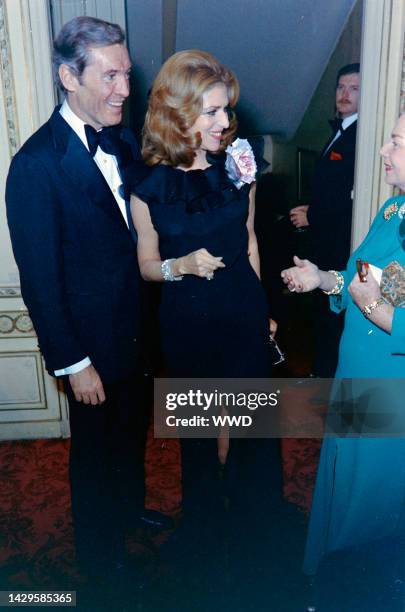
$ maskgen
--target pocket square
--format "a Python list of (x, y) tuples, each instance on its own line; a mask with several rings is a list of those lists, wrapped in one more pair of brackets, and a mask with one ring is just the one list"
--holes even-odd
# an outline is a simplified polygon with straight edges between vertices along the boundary
[(342, 160), (343, 158), (341, 154), (337, 152), (333, 151), (331, 151), (329, 157), (330, 160)]

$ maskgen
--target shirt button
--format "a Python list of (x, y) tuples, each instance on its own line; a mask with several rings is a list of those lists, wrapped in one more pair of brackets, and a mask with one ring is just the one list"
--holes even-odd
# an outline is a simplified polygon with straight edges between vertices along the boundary
[(104, 164), (107, 163), (107, 159), (104, 158), (103, 161)]
[(117, 188), (113, 188), (113, 193), (115, 194), (117, 190), (115, 189)]

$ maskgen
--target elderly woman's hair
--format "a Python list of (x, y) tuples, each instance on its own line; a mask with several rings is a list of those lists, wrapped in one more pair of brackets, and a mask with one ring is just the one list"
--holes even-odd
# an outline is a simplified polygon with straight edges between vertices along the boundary
[[(201, 134), (189, 134), (189, 130), (193, 125), (203, 110), (203, 95), (215, 86), (221, 83), (225, 85), (229, 100), (229, 107), (234, 107), (239, 97), (239, 84), (232, 71), (220, 64), (218, 60), (209, 53), (198, 50), (189, 50), (176, 53), (165, 62), (156, 78), (151, 91), (143, 132), (143, 143), (142, 152), (144, 159), (148, 165), (163, 163), (174, 166), (191, 167), (195, 157), (195, 151), (201, 144)], [(219, 151), (223, 151), (233, 139), (237, 126), (237, 122), (234, 112), (229, 110), (229, 128), (224, 131)]]
[(79, 79), (88, 63), (89, 55), (90, 48), (102, 47), (117, 44), (123, 44), (125, 40), (125, 34), (119, 25), (110, 23), (96, 18), (85, 16), (80, 16), (72, 19), (64, 25), (54, 42), (52, 59), (54, 79), (59, 88), (63, 91), (66, 91), (59, 77), (59, 68), (61, 64), (66, 64)]

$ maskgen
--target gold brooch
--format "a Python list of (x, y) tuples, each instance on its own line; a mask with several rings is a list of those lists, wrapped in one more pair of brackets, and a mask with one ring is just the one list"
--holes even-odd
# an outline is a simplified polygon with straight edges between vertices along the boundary
[(397, 202), (393, 202), (395, 203), (390, 204), (384, 211), (383, 215), (385, 220), (387, 221), (391, 219), (391, 217), (395, 215), (398, 211), (398, 206)]

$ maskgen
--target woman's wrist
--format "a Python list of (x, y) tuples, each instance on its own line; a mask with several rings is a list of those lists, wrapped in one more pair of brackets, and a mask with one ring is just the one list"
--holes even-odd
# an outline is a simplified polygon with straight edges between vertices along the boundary
[(325, 292), (329, 292), (333, 290), (336, 286), (338, 281), (336, 276), (333, 272), (320, 270), (319, 269), (320, 283), (318, 286), (321, 290)]
[(181, 276), (185, 274), (186, 274), (186, 272), (183, 267), (182, 257), (175, 259), (172, 264), (172, 269), (174, 276)]
[(181, 273), (179, 273), (175, 265), (177, 260), (173, 258), (174, 259), (166, 259), (160, 263), (160, 268), (162, 276), (164, 281), (178, 281), (182, 280), (183, 276)]

